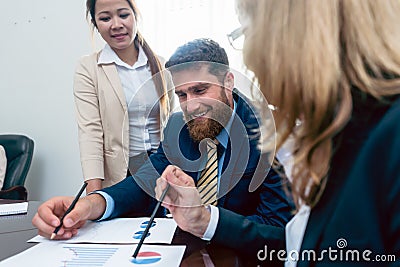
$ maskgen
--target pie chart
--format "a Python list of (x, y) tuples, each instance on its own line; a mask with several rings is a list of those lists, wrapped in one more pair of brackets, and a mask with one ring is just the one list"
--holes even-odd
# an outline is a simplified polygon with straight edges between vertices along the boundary
[(142, 265), (155, 263), (161, 260), (161, 254), (156, 252), (146, 251), (138, 253), (137, 257), (131, 260), (132, 263)]

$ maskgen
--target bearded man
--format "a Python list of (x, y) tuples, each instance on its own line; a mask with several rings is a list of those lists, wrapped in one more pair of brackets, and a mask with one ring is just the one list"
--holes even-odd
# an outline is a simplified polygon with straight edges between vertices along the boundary
[[(95, 192), (83, 198), (91, 202), (79, 200), (73, 212), (74, 223), (63, 229), (57, 238), (62, 239), (69, 238), (77, 233), (77, 229), (86, 219), (99, 220), (128, 216), (149, 216), (157, 203), (154, 190), (156, 181), (169, 165), (175, 165), (193, 178), (201, 195), (204, 206), (208, 207), (211, 214), (211, 220), (217, 216), (218, 210), (212, 207), (221, 207), (247, 217), (250, 220), (283, 228), (291, 216), (293, 207), (291, 199), (284, 192), (283, 183), (288, 182), (274, 170), (260, 163), (261, 154), (258, 148), (260, 133), (257, 116), (249, 101), (234, 87), (234, 75), (230, 70), (226, 51), (211, 39), (196, 39), (178, 48), (166, 64), (171, 74), (182, 111), (172, 114), (164, 130), (164, 138), (158, 149), (135, 174), (112, 186)], [(68, 200), (61, 198), (54, 198), (44, 203), (32, 222), (38, 227), (40, 235), (50, 236), (53, 230), (47, 219), (53, 217), (48, 214), (58, 215), (53, 207), (60, 206), (60, 202)], [(256, 174), (261, 176), (261, 185), (253, 192), (249, 191), (250, 182)], [(211, 240), (207, 233), (214, 230), (208, 228), (203, 237), (204, 240)], [(159, 216), (165, 215), (165, 210), (159, 209)]]

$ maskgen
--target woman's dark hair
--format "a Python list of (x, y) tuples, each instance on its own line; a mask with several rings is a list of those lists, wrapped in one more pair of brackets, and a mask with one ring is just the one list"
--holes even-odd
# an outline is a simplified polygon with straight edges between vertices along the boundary
[[(141, 46), (146, 55), (148, 59), (151, 72), (156, 87), (160, 98), (160, 104), (164, 107), (166, 107), (167, 101), (167, 88), (164, 76), (162, 70), (164, 69), (159, 59), (150, 47), (143, 37), (139, 31), (138, 31), (135, 38), (134, 42), (136, 47)], [(97, 0), (86, 0), (86, 16), (89, 21), (89, 14), (90, 16), (90, 20), (93, 26), (97, 29), (97, 25), (95, 19), (95, 7)], [(134, 0), (126, 0), (133, 11), (136, 19), (140, 17), (140, 12)], [(159, 73), (162, 75), (155, 75)]]

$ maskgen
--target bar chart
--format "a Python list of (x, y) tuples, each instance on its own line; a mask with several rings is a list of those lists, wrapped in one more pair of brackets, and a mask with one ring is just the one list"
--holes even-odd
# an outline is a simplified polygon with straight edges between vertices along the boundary
[(84, 247), (72, 245), (66, 245), (62, 248), (69, 250), (73, 253), (73, 257), (69, 259), (62, 260), (62, 267), (93, 266), (93, 267), (98, 266), (104, 266), (109, 259), (114, 255), (118, 248), (98, 247)]

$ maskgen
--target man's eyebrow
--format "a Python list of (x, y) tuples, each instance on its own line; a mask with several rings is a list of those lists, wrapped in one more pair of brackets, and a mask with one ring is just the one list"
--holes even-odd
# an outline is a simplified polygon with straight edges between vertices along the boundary
[(209, 89), (207, 88), (211, 87), (212, 84), (207, 82), (203, 82), (199, 83), (195, 85), (188, 88), (189, 91), (193, 91), (197, 89), (202, 89), (200, 88)]

